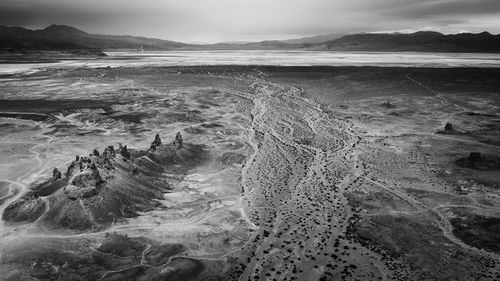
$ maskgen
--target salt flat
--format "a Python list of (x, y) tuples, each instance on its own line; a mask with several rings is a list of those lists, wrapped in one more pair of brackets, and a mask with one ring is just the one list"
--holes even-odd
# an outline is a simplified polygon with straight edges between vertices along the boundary
[(33, 56), (25, 55), (20, 57), (0, 56), (0, 76), (12, 73), (33, 73), (41, 70), (53, 68), (64, 68), (71, 69), (83, 67), (93, 68), (106, 67), (119, 67), (125, 65), (129, 67), (149, 67), (214, 65), (281, 66), (371, 66), (394, 67), (421, 67), (440, 68), (459, 67), (496, 68), (500, 67), (500, 55), (484, 53), (449, 53), (395, 52), (344, 52), (322, 51), (247, 50), (227, 51), (147, 51), (143, 52), (131, 51), (112, 51), (106, 52), (107, 56), (99, 59), (73, 58), (69, 57), (64, 59), (59, 57), (47, 58), (40, 60), (39, 56)]

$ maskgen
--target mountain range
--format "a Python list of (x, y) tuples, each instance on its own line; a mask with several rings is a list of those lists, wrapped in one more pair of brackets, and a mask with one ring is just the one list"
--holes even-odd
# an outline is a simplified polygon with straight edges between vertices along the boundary
[(27, 53), (51, 51), (70, 53), (97, 55), (103, 55), (102, 51), (111, 50), (137, 49), (150, 50), (259, 50), (263, 49), (272, 50), (304, 50), (327, 51), (404, 51), (427, 52), (467, 52), (500, 53), (500, 35), (493, 35), (487, 32), (477, 33), (464, 33), (447, 35), (430, 31), (422, 31), (409, 34), (395, 33), (330, 34), (286, 40), (276, 40), (256, 42), (231, 42), (212, 44), (190, 44), (166, 40), (135, 36), (127, 36), (90, 34), (73, 27), (62, 25), (51, 25), (44, 29), (38, 30), (32, 30), (21, 27), (14, 27), (0, 26), (0, 53)]

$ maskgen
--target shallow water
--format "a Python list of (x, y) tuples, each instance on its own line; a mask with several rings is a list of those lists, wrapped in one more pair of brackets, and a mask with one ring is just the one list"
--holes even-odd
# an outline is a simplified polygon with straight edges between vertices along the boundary
[(427, 53), (405, 52), (334, 52), (312, 51), (282, 51), (260, 50), (241, 50), (237, 51), (162, 51), (140, 52), (131, 51), (125, 52), (106, 52), (108, 57), (99, 59), (81, 60), (69, 60), (50, 62), (31, 61), (10, 63), (5, 59), (0, 66), (0, 74), (23, 73), (30, 73), (53, 67), (65, 68), (86, 67), (115, 67), (126, 66), (130, 67), (153, 66), (183, 66), (206, 65), (267, 65), (290, 66), (372, 66), (395, 67), (462, 67), (495, 68), (500, 67), (500, 54), (454, 53)]

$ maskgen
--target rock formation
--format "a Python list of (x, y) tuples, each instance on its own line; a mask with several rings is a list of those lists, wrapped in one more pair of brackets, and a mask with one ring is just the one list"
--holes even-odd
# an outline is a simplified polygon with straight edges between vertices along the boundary
[(52, 174), (52, 180), (55, 181), (61, 178), (62, 176), (61, 172), (56, 168), (54, 168)]
[(175, 139), (173, 143), (174, 147), (177, 149), (181, 149), (183, 146), (183, 140), (182, 136), (180, 132), (179, 131), (176, 135)]
[(391, 101), (387, 101), (383, 103), (382, 102), (381, 106), (387, 108), (392, 108), (396, 107), (394, 105), (389, 102)]
[(156, 134), (155, 137), (155, 139), (153, 143), (157, 146), (158, 146), (162, 143), (160, 138), (159, 134)]
[(161, 139), (158, 133), (157, 135), (156, 133), (154, 141), (151, 144), (150, 149), (151, 151), (155, 151), (158, 146), (161, 145), (162, 141), (161, 143)]
[(97, 195), (100, 189), (104, 186), (105, 182), (101, 177), (99, 171), (95, 162), (93, 162), (97, 159), (93, 159), (82, 157), (70, 164), (68, 171), (66, 175), (69, 178), (70, 182), (64, 189), (65, 194), (69, 199), (76, 200), (74, 199), (89, 197)]
[(461, 132), (457, 131), (451, 123), (447, 122), (444, 127), (444, 129), (437, 132), (437, 133), (442, 134), (462, 134)]
[(129, 150), (128, 152), (127, 146), (123, 146), (122, 148), (121, 146), (120, 153), (125, 159), (130, 159), (130, 155), (131, 157)]
[(454, 131), (453, 125), (450, 123), (448, 122), (445, 124), (444, 131), (448, 131), (449, 132)]

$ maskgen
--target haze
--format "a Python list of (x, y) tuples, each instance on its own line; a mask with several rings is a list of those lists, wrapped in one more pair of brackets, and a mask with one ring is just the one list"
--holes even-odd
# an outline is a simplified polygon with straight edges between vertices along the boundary
[(43, 28), (53, 23), (71, 25), (91, 33), (139, 35), (186, 42), (249, 41), (273, 39), (285, 39), (327, 33), (381, 32), (394, 31), (409, 32), (419, 30), (433, 30), (447, 33), (488, 31), (492, 33), (500, 33), (500, 2), (496, 0), (419, 0), (382, 0), (378, 1), (366, 0), (335, 1), (329, 0), (161, 0), (88, 0), (84, 1), (72, 0), (0, 0), (0, 25), (17, 25), (29, 28)]

